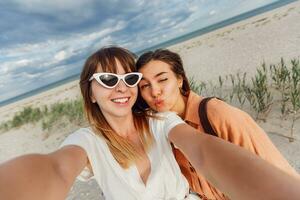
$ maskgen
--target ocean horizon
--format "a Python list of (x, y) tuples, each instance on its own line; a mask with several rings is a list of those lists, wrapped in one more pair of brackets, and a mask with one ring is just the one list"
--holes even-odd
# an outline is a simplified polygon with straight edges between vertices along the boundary
[[(249, 18), (263, 13), (283, 6), (298, 0), (280, 0), (275, 2), (255, 9), (241, 14), (236, 16), (205, 27), (202, 27), (197, 30), (181, 36), (169, 40), (152, 46), (147, 48), (136, 51), (135, 52), (138, 56), (144, 52), (155, 49), (160, 48), (165, 48), (182, 42), (205, 34), (227, 26), (244, 20)], [(16, 96), (5, 100), (0, 102), (0, 108), (7, 105), (35, 95), (54, 88), (72, 81), (80, 79), (79, 78), (80, 73), (74, 74), (58, 81), (52, 83), (35, 89)]]

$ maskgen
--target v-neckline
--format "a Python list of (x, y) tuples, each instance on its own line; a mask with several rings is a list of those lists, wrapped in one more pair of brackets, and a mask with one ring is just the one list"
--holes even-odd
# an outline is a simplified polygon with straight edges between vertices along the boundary
[(134, 167), (135, 175), (136, 175), (138, 179), (138, 183), (139, 181), (141, 185), (142, 184), (145, 188), (149, 185), (149, 181), (151, 177), (153, 170), (152, 162), (151, 157), (149, 154), (150, 154), (150, 152), (146, 152), (146, 156), (149, 161), (150, 167), (150, 171), (147, 178), (145, 182), (144, 182), (142, 177), (138, 169), (138, 168), (137, 164), (135, 164), (131, 167)]
[[(105, 147), (109, 153), (109, 158), (110, 156), (111, 163), (117, 170), (117, 171), (121, 177), (122, 177), (125, 182), (128, 182), (128, 180), (138, 187), (139, 188), (145, 190), (151, 183), (151, 179), (153, 172), (154, 167), (152, 162), (153, 162), (152, 156), (152, 152), (154, 149), (155, 148), (151, 148), (148, 152), (146, 152), (147, 157), (149, 160), (151, 169), (147, 179), (146, 183), (143, 182), (142, 177), (141, 177), (136, 164), (134, 164), (127, 169), (122, 168), (121, 166), (114, 157), (110, 151), (107, 143), (105, 142), (107, 141), (103, 141), (101, 137), (97, 137), (105, 143)], [(133, 172), (135, 176), (133, 176), (132, 171), (133, 170), (135, 171)]]

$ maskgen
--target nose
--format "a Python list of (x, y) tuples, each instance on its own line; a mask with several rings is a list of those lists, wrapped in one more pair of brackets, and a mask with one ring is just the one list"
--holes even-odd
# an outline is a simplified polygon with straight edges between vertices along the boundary
[(126, 92), (128, 88), (124, 82), (122, 81), (124, 80), (119, 80), (121, 81), (117, 84), (116, 89), (118, 92), (122, 92), (122, 93)]
[(154, 83), (151, 88), (151, 94), (153, 98), (159, 98), (157, 97), (161, 96), (162, 91), (160, 87), (158, 85), (154, 85)]

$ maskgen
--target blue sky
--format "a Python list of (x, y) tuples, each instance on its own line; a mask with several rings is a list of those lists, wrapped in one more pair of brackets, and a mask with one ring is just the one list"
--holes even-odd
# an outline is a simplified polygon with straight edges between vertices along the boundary
[(88, 55), (103, 46), (113, 44), (123, 46), (133, 51), (137, 51), (188, 33), (198, 29), (276, 1), (277, 0), (150, 0), (113, 0), (109, 1), (97, 0), (6, 0), (0, 0), (0, 98), (0, 102), (34, 89), (44, 86), (80, 72), (84, 61)]

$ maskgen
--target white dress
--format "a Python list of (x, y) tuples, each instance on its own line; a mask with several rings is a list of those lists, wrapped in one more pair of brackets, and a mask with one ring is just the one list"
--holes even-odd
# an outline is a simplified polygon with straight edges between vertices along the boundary
[(93, 172), (92, 174), (86, 167), (77, 179), (85, 181), (91, 178), (97, 179), (96, 180), (103, 192), (106, 200), (168, 200), (201, 199), (189, 193), (189, 188), (188, 183), (184, 176), (181, 174), (180, 169), (173, 155), (171, 147), (167, 137), (171, 129), (181, 123), (185, 123), (174, 113), (168, 112), (159, 114), (163, 117), (163, 120), (151, 118), (149, 121), (150, 129), (154, 136), (155, 140), (155, 144), (147, 154), (151, 164), (151, 171), (145, 186), (135, 165), (126, 170), (121, 167), (111, 154), (107, 145), (103, 138), (93, 133), (92, 129), (86, 128), (80, 129), (68, 136), (61, 146), (72, 145), (77, 145), (83, 148), (86, 152), (90, 162)]

